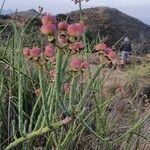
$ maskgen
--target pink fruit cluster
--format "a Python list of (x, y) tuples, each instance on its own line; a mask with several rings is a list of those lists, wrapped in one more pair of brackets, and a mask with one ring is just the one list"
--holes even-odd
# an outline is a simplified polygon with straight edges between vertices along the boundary
[(44, 51), (44, 55), (46, 59), (51, 60), (49, 61), (53, 64), (55, 64), (56, 59), (55, 52), (55, 47), (51, 44), (50, 44), (46, 46)]
[(27, 58), (31, 59), (36, 57), (37, 58), (38, 57), (39, 58), (43, 56), (42, 54), (44, 54), (45, 58), (51, 62), (53, 64), (55, 64), (56, 59), (55, 54), (55, 49), (53, 45), (51, 44), (50, 44), (46, 46), (43, 53), (42, 49), (38, 48), (24, 48), (23, 51), (23, 55)]
[(67, 22), (63, 21), (58, 23), (58, 26), (57, 23), (56, 18), (54, 17), (55, 16), (47, 15), (48, 14), (44, 15), (42, 19), (42, 23), (41, 32), (45, 35), (54, 35), (57, 30), (57, 27), (59, 31), (66, 31), (69, 36), (74, 37), (80, 37), (85, 31), (85, 25), (82, 23), (78, 23), (70, 24), (70, 26)]
[(23, 51), (23, 55), (28, 58), (39, 57), (41, 53), (41, 49), (39, 48), (30, 48), (32, 49), (28, 48), (24, 48)]
[(84, 49), (84, 44), (81, 42), (73, 42), (75, 43), (71, 43), (69, 47), (69, 49), (71, 49), (73, 53), (78, 52), (83, 49)]
[(79, 58), (72, 58), (70, 62), (70, 70), (75, 71), (83, 71), (85, 69), (89, 68), (89, 64), (88, 63), (83, 61)]
[(57, 22), (55, 17), (50, 15), (46, 15), (48, 14), (44, 15), (42, 19), (42, 23), (41, 32), (45, 35), (49, 35), (50, 36), (54, 35), (57, 30), (56, 25)]
[(99, 43), (101, 44), (97, 44), (95, 47), (95, 51), (98, 52), (102, 53), (108, 58), (111, 60), (113, 60), (117, 58), (117, 54), (109, 47), (107, 47), (107, 45), (103, 43)]
[(81, 35), (85, 32), (85, 28), (86, 29), (84, 24), (80, 22), (80, 23), (69, 24), (65, 21), (62, 21), (57, 24), (57, 21), (55, 17), (51, 15), (47, 14), (45, 14), (42, 18), (41, 20), (42, 24), (41, 29), (40, 27), (42, 34), (48, 36), (48, 41), (49, 39), (50, 43), (48, 46), (47, 45), (43, 51), (39, 48), (31, 48), (33, 49), (28, 48), (24, 48), (23, 51), (23, 55), (28, 58), (38, 57), (41, 56), (41, 52), (43, 52), (43, 56), (47, 59), (45, 60), (50, 60), (51, 63), (55, 63), (55, 47), (62, 48), (66, 47), (72, 51), (73, 52), (79, 52), (82, 48), (83, 50), (84, 46), (83, 43), (79, 42), (79, 39)]
[(58, 24), (58, 29), (62, 31), (67, 31), (69, 26), (69, 24), (67, 22), (63, 21), (59, 23)]
[(72, 37), (76, 37), (74, 38), (79, 37), (85, 32), (85, 28), (86, 29), (84, 24), (82, 23), (77, 23), (69, 25), (68, 30), (68, 35)]

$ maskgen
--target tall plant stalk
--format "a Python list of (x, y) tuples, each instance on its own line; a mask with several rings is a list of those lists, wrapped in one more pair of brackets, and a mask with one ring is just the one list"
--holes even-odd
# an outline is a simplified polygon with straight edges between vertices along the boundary
[(2, 13), (6, 0), (3, 0), (0, 10), (0, 14), (2, 14)]

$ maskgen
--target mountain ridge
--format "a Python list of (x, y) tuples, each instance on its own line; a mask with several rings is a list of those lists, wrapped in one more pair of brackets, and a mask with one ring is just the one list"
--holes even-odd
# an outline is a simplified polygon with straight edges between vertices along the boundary
[[(97, 7), (93, 8), (89, 8), (83, 9), (82, 14), (83, 18), (83, 22), (87, 25), (87, 29), (90, 30), (91, 30), (90, 35), (94, 37), (96, 36), (94, 35), (98, 35), (98, 31), (102, 37), (107, 36), (109, 37), (108, 42), (111, 45), (115, 44), (117, 41), (123, 37), (127, 36), (131, 39), (133, 43), (149, 43), (150, 41), (150, 25), (148, 25), (144, 23), (138, 19), (134, 17), (128, 15), (122, 12), (115, 8), (103, 7)], [(78, 22), (80, 19), (79, 15), (79, 11), (73, 11), (69, 13), (68, 12), (69, 17), (75, 22)]]

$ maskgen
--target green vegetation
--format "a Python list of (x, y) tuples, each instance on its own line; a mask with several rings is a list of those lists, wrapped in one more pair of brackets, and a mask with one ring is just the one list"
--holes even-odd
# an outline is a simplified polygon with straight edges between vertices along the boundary
[[(89, 63), (89, 59), (92, 54), (90, 49), (90, 45), (86, 43), (85, 31), (84, 24), (80, 23), (76, 24), (72, 24), (68, 27), (66, 23), (58, 24), (58, 29), (51, 25), (50, 27), (48, 21), (55, 21), (52, 16), (46, 16), (46, 20), (42, 19), (43, 27), (41, 31), (44, 35), (38, 35), (33, 32), (32, 22), (36, 17), (32, 20), (28, 22), (23, 26), (19, 27), (13, 22), (13, 36), (9, 37), (0, 47), (0, 149), (4, 150), (15, 149), (24, 149), (31, 150), (35, 148), (42, 148), (48, 150), (78, 150), (82, 149), (89, 150), (95, 150), (136, 149), (142, 149), (148, 142), (148, 137), (145, 130), (150, 115), (149, 106), (143, 106), (139, 98), (137, 104), (136, 101), (140, 93), (140, 89), (137, 89), (130, 95), (130, 87), (133, 84), (130, 79), (143, 79), (149, 80), (150, 74), (149, 69), (149, 65), (132, 67), (121, 73), (127, 74), (126, 84), (120, 87), (120, 83), (115, 87), (106, 86), (106, 84), (113, 81), (112, 75), (115, 76), (119, 74), (115, 69), (118, 64), (116, 60), (118, 59), (115, 53), (111, 49), (111, 54), (106, 55), (102, 52), (103, 61), (98, 60), (97, 65)], [(100, 40), (95, 53), (98, 58), (102, 50), (102, 46), (107, 46)], [(45, 25), (45, 21), (49, 25), (48, 31)], [(113, 64), (108, 68), (109, 63)], [(94, 47), (92, 42), (92, 50)], [(43, 48), (47, 45), (49, 47)], [(57, 24), (50, 22), (54, 25)]]

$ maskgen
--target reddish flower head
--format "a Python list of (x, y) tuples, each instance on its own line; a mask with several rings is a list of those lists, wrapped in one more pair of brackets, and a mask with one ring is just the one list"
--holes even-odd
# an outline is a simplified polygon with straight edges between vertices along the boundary
[(79, 23), (75, 23), (75, 25), (79, 27), (80, 31), (82, 31), (83, 34), (86, 30), (86, 26), (81, 22)]
[(111, 51), (114, 51), (109, 47), (105, 49), (104, 52), (107, 56)]
[(44, 55), (47, 57), (53, 57), (55, 54), (55, 47), (54, 49), (53, 45), (49, 45), (45, 47), (45, 50)]
[(84, 44), (80, 42), (76, 42), (71, 44), (70, 45), (70, 49), (74, 52), (78, 52), (80, 50), (84, 49)]
[(60, 22), (58, 25), (58, 29), (62, 31), (67, 31), (69, 24), (67, 22), (63, 21), (64, 22)]
[(39, 48), (32, 48), (30, 51), (30, 57), (39, 57), (39, 56), (41, 53), (41, 49)]
[(68, 30), (68, 34), (73, 37), (80, 37), (84, 32), (85, 30), (82, 25), (81, 27), (81, 24), (76, 24), (78, 23), (69, 25)]
[(42, 25), (41, 30), (42, 33), (46, 35), (54, 35), (55, 31), (56, 33), (56, 29), (55, 25), (51, 24), (44, 24), (46, 25)]
[(99, 44), (98, 43), (95, 47), (96, 52), (97, 51), (101, 51), (102, 49), (102, 51), (106, 49), (107, 47), (107, 45), (103, 43)]
[(117, 58), (117, 56), (115, 52), (114, 51), (110, 51), (108, 55), (107, 55), (109, 59), (113, 60)]
[(56, 24), (56, 22), (57, 22), (55, 17), (50, 15), (44, 15), (42, 18), (42, 23), (43, 25), (52, 24)]
[(64, 83), (63, 86), (63, 90), (66, 94), (67, 93), (70, 91), (70, 84), (68, 83)]
[(73, 58), (70, 63), (70, 69), (74, 71), (77, 71), (81, 69), (81, 65), (82, 61), (78, 58)]
[(25, 57), (29, 57), (30, 55), (30, 50), (32, 49), (28, 48), (24, 48), (23, 50), (23, 54)]

